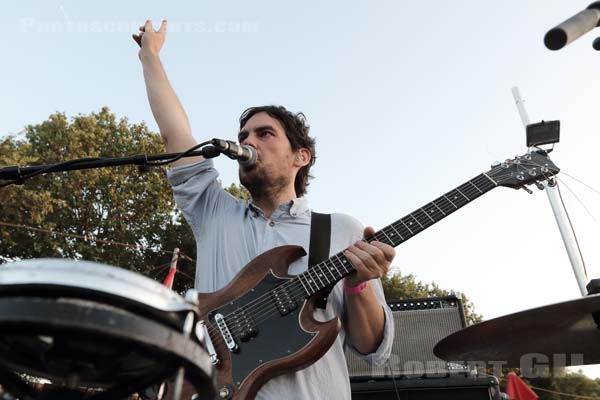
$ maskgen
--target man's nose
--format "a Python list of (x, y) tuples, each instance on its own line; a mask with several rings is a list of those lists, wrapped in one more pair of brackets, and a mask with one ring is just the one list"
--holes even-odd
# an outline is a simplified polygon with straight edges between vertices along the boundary
[(256, 139), (255, 135), (251, 134), (248, 134), (244, 140), (239, 143), (242, 145), (248, 145), (253, 147), (256, 148), (256, 144), (255, 139)]

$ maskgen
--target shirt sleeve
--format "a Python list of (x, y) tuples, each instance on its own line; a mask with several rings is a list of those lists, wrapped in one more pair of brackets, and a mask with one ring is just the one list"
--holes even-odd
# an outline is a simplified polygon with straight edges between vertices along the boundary
[(379, 366), (383, 365), (389, 358), (391, 353), (394, 337), (394, 322), (392, 313), (385, 299), (382, 285), (380, 279), (372, 279), (369, 283), (373, 288), (384, 311), (385, 320), (384, 325), (384, 333), (383, 338), (378, 348), (372, 353), (366, 355), (357, 351), (352, 344), (352, 338), (348, 335), (346, 344), (351, 351), (360, 358), (371, 364)]
[(167, 171), (167, 176), (173, 190), (175, 202), (190, 225), (196, 238), (206, 230), (212, 218), (225, 208), (237, 206), (238, 200), (225, 191), (217, 179), (219, 175), (211, 159), (207, 159), (197, 163), (180, 166)]

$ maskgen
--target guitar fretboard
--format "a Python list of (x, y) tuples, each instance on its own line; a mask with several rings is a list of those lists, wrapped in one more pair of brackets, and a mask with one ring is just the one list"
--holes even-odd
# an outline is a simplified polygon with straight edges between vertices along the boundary
[[(485, 173), (481, 174), (404, 217), (376, 232), (370, 237), (363, 239), (368, 242), (377, 241), (396, 247), (411, 238), (497, 186), (496, 182)], [(312, 267), (295, 277), (292, 285), (296, 288), (295, 293), (301, 293), (306, 298), (334, 284), (354, 271), (354, 267), (341, 251), (328, 259)]]

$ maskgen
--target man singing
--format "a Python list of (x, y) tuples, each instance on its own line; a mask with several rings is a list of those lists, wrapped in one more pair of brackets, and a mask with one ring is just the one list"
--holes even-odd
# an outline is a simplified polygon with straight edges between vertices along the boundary
[[(256, 148), (258, 159), (254, 165), (239, 168), (239, 179), (251, 194), (251, 201), (237, 200), (226, 192), (217, 181), (218, 174), (211, 161), (200, 157), (183, 158), (175, 162), (168, 175), (178, 205), (194, 232), (198, 250), (195, 287), (200, 292), (213, 292), (226, 286), (247, 263), (267, 250), (284, 245), (299, 245), (308, 251), (311, 229), (311, 212), (305, 197), (311, 166), (315, 163), (315, 140), (311, 138), (303, 113), (294, 114), (279, 105), (248, 108), (240, 118), (239, 143)], [(393, 335), (393, 319), (385, 300), (379, 278), (387, 273), (395, 254), (394, 249), (386, 244), (375, 241), (368, 243), (360, 239), (374, 233), (372, 228), (364, 229), (353, 217), (333, 213), (331, 217), (330, 256), (342, 251), (356, 270), (333, 287), (325, 308), (315, 310), (315, 319), (324, 321), (339, 317), (343, 325), (335, 342), (323, 357), (305, 369), (275, 377), (266, 383), (257, 394), (258, 399), (294, 399), (303, 400), (326, 399), (351, 399), (351, 394), (344, 352), (346, 346), (368, 361), (377, 364), (385, 362), (391, 350)], [(163, 21), (159, 29), (155, 31), (150, 20), (146, 22), (134, 39), (140, 46), (139, 56), (142, 63), (148, 99), (168, 152), (182, 152), (196, 145), (187, 116), (168, 80), (159, 56), (167, 32), (167, 22)], [(288, 273), (294, 275), (306, 271), (309, 257), (303, 257), (290, 265)]]

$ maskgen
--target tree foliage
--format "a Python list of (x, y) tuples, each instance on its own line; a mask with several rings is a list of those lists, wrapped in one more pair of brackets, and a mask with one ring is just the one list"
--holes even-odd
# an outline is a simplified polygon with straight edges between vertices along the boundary
[[(600, 379), (592, 379), (588, 377), (580, 371), (576, 372), (567, 371), (563, 367), (555, 371), (547, 370), (543, 376), (533, 378), (521, 377), (536, 393), (539, 397), (539, 400), (559, 400), (576, 398), (580, 398), (579, 396), (586, 396), (582, 398), (600, 398)], [(506, 380), (501, 383), (501, 389), (505, 391), (506, 385)], [(515, 370), (517, 374), (520, 372)]]
[(451, 295), (455, 295), (462, 300), (463, 307), (465, 312), (465, 317), (469, 325), (482, 321), (482, 316), (475, 313), (474, 305), (463, 293), (442, 289), (434, 282), (428, 284), (417, 280), (413, 274), (404, 275), (400, 272), (396, 272), (383, 277), (381, 279), (386, 299), (390, 300), (398, 300), (412, 298), (437, 297), (442, 297)]
[(229, 186), (225, 190), (235, 197), (239, 199), (248, 200), (252, 197), (246, 188), (240, 185), (235, 185), (237, 184), (233, 183)]
[[(195, 246), (191, 232), (175, 208), (171, 190), (165, 177), (164, 167), (155, 167), (144, 173), (132, 166), (90, 169), (42, 175), (26, 180), (23, 185), (13, 185), (0, 189), (0, 256), (3, 260), (49, 257), (92, 260), (129, 269), (152, 276), (157, 271), (156, 267), (169, 262), (171, 255), (162, 251), (179, 247), (187, 254), (193, 253)], [(160, 135), (149, 132), (144, 124), (130, 124), (126, 118), (117, 119), (106, 107), (101, 112), (75, 116), (69, 120), (64, 113), (56, 113), (40, 124), (27, 126), (23, 137), (10, 136), (0, 141), (0, 166), (21, 165), (52, 164), (74, 159), (93, 157), (121, 157), (142, 153), (150, 154), (164, 151)]]

